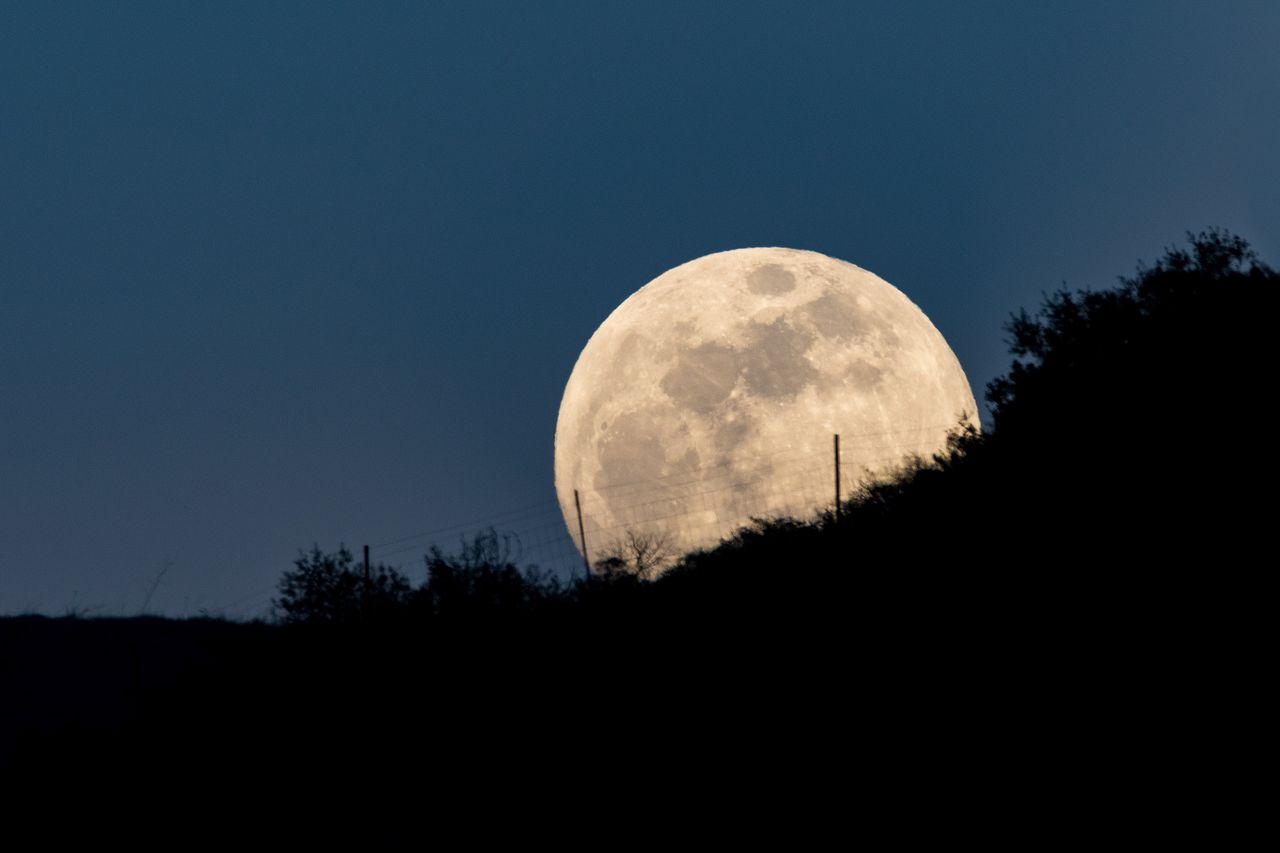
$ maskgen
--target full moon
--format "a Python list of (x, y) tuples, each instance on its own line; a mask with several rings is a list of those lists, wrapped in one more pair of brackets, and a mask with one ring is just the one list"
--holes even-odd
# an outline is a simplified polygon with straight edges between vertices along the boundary
[(569, 378), (559, 410), (555, 439), (555, 486), (566, 525), (581, 551), (578, 506), (590, 561), (619, 549), (629, 536), (660, 543), (670, 558), (713, 546), (755, 518), (810, 516), (835, 504), (835, 434), (840, 436), (841, 485), (844, 496), (863, 482), (893, 471), (914, 455), (926, 458), (945, 447), (948, 432), (976, 419), (976, 403), (959, 362), (938, 330), (902, 292), (865, 269), (815, 252), (781, 248), (746, 248), (703, 256), (660, 275), (620, 304), (589, 339)]

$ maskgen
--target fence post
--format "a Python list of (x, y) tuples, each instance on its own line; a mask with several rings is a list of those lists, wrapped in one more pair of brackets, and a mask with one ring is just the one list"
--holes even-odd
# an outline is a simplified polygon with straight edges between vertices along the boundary
[(576, 488), (574, 491), (575, 505), (579, 530), (580, 540), (585, 570), (587, 579), (590, 579), (590, 565), (585, 538), (584, 526), (580, 502), (579, 492)]
[(834, 460), (835, 482), (835, 518), (838, 524), (841, 518), (841, 495), (839, 434), (834, 434)]

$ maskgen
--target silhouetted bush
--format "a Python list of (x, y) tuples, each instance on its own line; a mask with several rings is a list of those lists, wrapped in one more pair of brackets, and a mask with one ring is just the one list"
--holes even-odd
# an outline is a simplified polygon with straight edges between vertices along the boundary
[(417, 611), (448, 618), (531, 610), (562, 597), (566, 591), (554, 577), (542, 576), (534, 566), (522, 570), (516, 563), (517, 556), (512, 540), (490, 528), (477, 533), (455, 554), (448, 554), (433, 545), (426, 557), (428, 579), (413, 597)]
[(999, 478), (998, 522), (1045, 527), (1045, 515), (1052, 515), (1067, 547), (1109, 539), (1108, 552), (1139, 559), (1190, 548), (1186, 556), (1230, 553), (1258, 531), (1262, 519), (1254, 493), (1272, 482), (1273, 467), (1257, 430), (1269, 417), (1267, 388), (1274, 384), (1273, 320), (1280, 305), (1280, 275), (1263, 263), (1241, 238), (1213, 230), (1189, 237), (1189, 249), (1175, 249), (1110, 290), (1054, 293), (1035, 314), (1020, 312), (1007, 324), (1014, 361), (1009, 372), (987, 387), (994, 417), (992, 474)]
[(530, 611), (569, 599), (572, 590), (533, 566), (519, 568), (511, 539), (489, 529), (478, 532), (455, 554), (446, 553), (433, 544), (425, 558), (427, 579), (416, 589), (405, 576), (387, 565), (370, 566), (368, 578), (344, 545), (331, 555), (314, 546), (310, 553), (300, 553), (293, 570), (285, 573), (279, 583), (279, 595), (272, 603), (279, 618), (285, 623), (334, 624), (412, 619), (457, 618)]
[(354, 556), (342, 545), (335, 554), (323, 553), (317, 545), (308, 553), (300, 552), (294, 563), (295, 569), (285, 573), (279, 583), (279, 597), (273, 600), (273, 607), (285, 623), (330, 623), (343, 624), (385, 617), (403, 610), (410, 601), (411, 587), (409, 581), (394, 569), (384, 565), (371, 566), (367, 577), (361, 567), (354, 567)]
[(987, 386), (997, 432), (1060, 435), (1066, 432), (1080, 438), (1101, 434), (1110, 439), (1149, 441), (1205, 426), (1205, 406), (1229, 413), (1255, 411), (1262, 401), (1251, 381), (1262, 377), (1268, 361), (1274, 361), (1270, 341), (1280, 280), (1242, 238), (1215, 230), (1188, 236), (1190, 249), (1171, 249), (1151, 267), (1139, 266), (1136, 276), (1121, 278), (1119, 287), (1101, 291), (1055, 292), (1034, 315), (1020, 310), (1006, 326), (1014, 361), (1009, 372)]

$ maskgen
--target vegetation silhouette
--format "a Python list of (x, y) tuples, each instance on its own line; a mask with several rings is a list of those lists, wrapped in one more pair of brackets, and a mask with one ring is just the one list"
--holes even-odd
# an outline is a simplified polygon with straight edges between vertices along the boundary
[(408, 579), (391, 567), (380, 564), (370, 567), (368, 576), (354, 566), (354, 557), (343, 544), (335, 554), (324, 554), (316, 544), (309, 553), (300, 552), (294, 563), (295, 569), (285, 573), (279, 583), (279, 597), (273, 600), (273, 607), (279, 620), (286, 624), (305, 622), (324, 622), (348, 624), (371, 619), (385, 618), (407, 606), (410, 600), (411, 585)]
[(1270, 457), (1250, 441), (1266, 418), (1266, 393), (1275, 359), (1272, 341), (1280, 279), (1239, 237), (1213, 230), (1188, 236), (1189, 247), (1171, 249), (1159, 260), (1107, 291), (1058, 292), (1046, 298), (1038, 314), (1017, 313), (1007, 325), (1014, 362), (1008, 374), (993, 381), (987, 391), (994, 419), (989, 466), (999, 478), (1002, 496), (1026, 498), (1021, 513), (1012, 499), (999, 505), (1007, 520), (1049, 532), (1044, 518), (1029, 510), (1038, 504), (1052, 510), (1056, 528), (1072, 530), (1069, 549), (1074, 555), (1106, 539), (1111, 553), (1143, 558), (1178, 556), (1181, 561), (1228, 556), (1249, 543), (1260, 529), (1256, 489)]
[(673, 546), (672, 538), (664, 529), (640, 531), (628, 529), (610, 541), (594, 562), (593, 570), (599, 575), (611, 577), (630, 576), (640, 580), (653, 580), (678, 557)]
[[(1034, 313), (1015, 313), (1007, 325), (1014, 364), (986, 389), (995, 425), (987, 433), (957, 425), (943, 453), (907, 462), (895, 477), (867, 484), (842, 507), (810, 519), (758, 519), (715, 548), (683, 556), (665, 573), (653, 572), (664, 543), (621, 541), (592, 577), (565, 584), (518, 564), (517, 549), (495, 530), (482, 531), (456, 555), (431, 548), (419, 586), (387, 566), (371, 567), (368, 581), (348, 551), (302, 553), (282, 579), (276, 605), (282, 625), (218, 647), (215, 664), (188, 667), (127, 724), (88, 737), (60, 732), (26, 741), (14, 752), (24, 773), (56, 783), (58, 762), (72, 762), (102, 782), (121, 766), (144, 766), (159, 779), (182, 775), (190, 758), (170, 745), (199, 741), (202, 755), (269, 760), (273, 775), (311, 796), (334, 779), (391, 779), (436, 817), (475, 808), (477, 789), (492, 792), (482, 806), (510, 808), (498, 791), (556, 792), (591, 803), (705, 802), (709, 786), (747, 808), (829, 804), (831, 770), (855, 767), (875, 783), (858, 797), (862, 808), (878, 807), (877, 791), (918, 791), (922, 766), (958, 791), (991, 784), (1007, 810), (1036, 814), (1046, 791), (1021, 785), (1028, 763), (1053, 768), (1065, 789), (1117, 749), (1116, 713), (1144, 720), (1140, 735), (1124, 729), (1126, 757), (1154, 769), (1167, 765), (1167, 745), (1186, 725), (1168, 700), (1211, 666), (1218, 675), (1237, 666), (1205, 649), (1250, 644), (1260, 623), (1246, 618), (1272, 480), (1266, 450), (1251, 451), (1275, 361), (1269, 340), (1280, 278), (1236, 236), (1207, 230), (1107, 291), (1053, 292)], [(884, 809), (907, 809), (902, 798), (885, 797)], [(1094, 772), (1090, 791), (1114, 784)]]

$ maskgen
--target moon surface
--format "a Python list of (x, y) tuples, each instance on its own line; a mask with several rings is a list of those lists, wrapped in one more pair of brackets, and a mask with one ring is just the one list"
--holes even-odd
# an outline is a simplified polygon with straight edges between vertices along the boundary
[(911, 455), (928, 456), (945, 447), (948, 431), (976, 420), (976, 404), (962, 367), (937, 328), (902, 292), (865, 269), (815, 252), (781, 248), (746, 248), (703, 256), (662, 274), (624, 301), (591, 336), (572, 371), (560, 406), (555, 437), (555, 486), (567, 527), (581, 551), (574, 492), (579, 492), (588, 555), (593, 562), (631, 534), (664, 539), (672, 557), (713, 546), (755, 517), (806, 517), (835, 504), (833, 434), (840, 434), (842, 492), (899, 466)]

